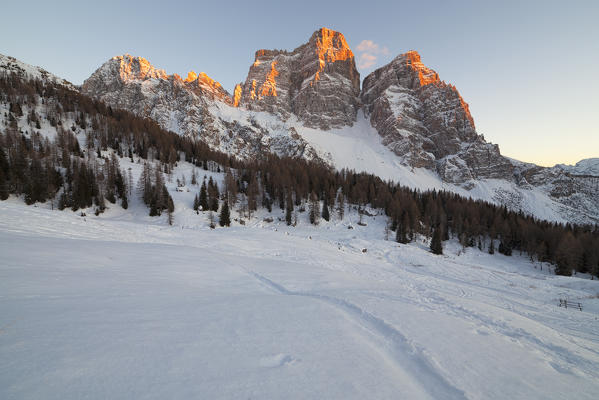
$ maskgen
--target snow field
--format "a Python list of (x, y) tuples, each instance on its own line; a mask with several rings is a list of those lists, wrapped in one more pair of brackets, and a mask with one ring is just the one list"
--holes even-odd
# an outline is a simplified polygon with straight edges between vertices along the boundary
[[(231, 228), (209, 229), (207, 213), (192, 211), (192, 201), (200, 186), (190, 185), (191, 165), (180, 162), (168, 187), (176, 206), (174, 226), (166, 224), (166, 216), (152, 217), (136, 195), (126, 211), (115, 205), (99, 216), (54, 210), (47, 204), (27, 206), (14, 197), (0, 203), (0, 360), (0, 398), (209, 398), (504, 399), (593, 399), (599, 397), (599, 282), (579, 277), (559, 277), (523, 256), (488, 255), (475, 249), (462, 249), (455, 241), (446, 242), (444, 256), (431, 255), (424, 237), (406, 246), (384, 239), (385, 216), (365, 217), (366, 226), (357, 226), (358, 212), (349, 209), (343, 222), (335, 218), (314, 228), (307, 221), (307, 213), (300, 213), (298, 227), (289, 227), (277, 219), (285, 214), (275, 206), (272, 224), (262, 220), (267, 214), (263, 209), (243, 227), (234, 221)], [(559, 297), (582, 302), (584, 311), (557, 308)], [(142, 165), (122, 158), (121, 168), (131, 170), (136, 182)], [(185, 175), (190, 192), (175, 192), (176, 178)], [(200, 184), (205, 174), (220, 182), (223, 175), (197, 169)]]

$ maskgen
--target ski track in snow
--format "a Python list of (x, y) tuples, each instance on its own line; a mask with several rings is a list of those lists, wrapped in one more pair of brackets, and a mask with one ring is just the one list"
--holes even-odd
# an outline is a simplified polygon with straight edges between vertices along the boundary
[(262, 275), (252, 271), (246, 271), (269, 288), (280, 294), (288, 296), (297, 296), (310, 298), (325, 302), (338, 310), (351, 317), (366, 330), (382, 337), (388, 343), (388, 349), (392, 354), (399, 368), (409, 371), (415, 381), (419, 381), (422, 388), (430, 394), (431, 398), (458, 399), (466, 399), (464, 392), (455, 387), (445, 378), (441, 375), (431, 361), (425, 356), (423, 351), (409, 340), (390, 324), (352, 303), (345, 300), (322, 294), (292, 291)]

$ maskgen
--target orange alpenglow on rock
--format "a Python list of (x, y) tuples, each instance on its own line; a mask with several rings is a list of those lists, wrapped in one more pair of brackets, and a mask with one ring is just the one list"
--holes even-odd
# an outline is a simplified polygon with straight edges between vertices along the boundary
[(316, 49), (319, 62), (319, 69), (316, 73), (314, 79), (315, 81), (320, 79), (320, 72), (324, 71), (325, 66), (327, 62), (331, 63), (337, 61), (343, 61), (354, 57), (353, 53), (350, 49), (344, 37), (341, 33), (323, 27), (320, 31), (320, 38), (317, 39), (317, 44)]
[(137, 79), (143, 80), (152, 78), (167, 79), (168, 77), (165, 71), (161, 69), (155, 69), (145, 58), (139, 57), (134, 57), (126, 53), (124, 56), (119, 56), (112, 58), (119, 61), (120, 76), (122, 80)]
[(271, 69), (266, 77), (265, 81), (262, 86), (261, 92), (261, 96), (277, 96), (276, 85), (276, 77), (280, 74), (276, 69), (277, 60), (276, 60), (271, 63)]
[(418, 73), (418, 75), (421, 86), (424, 86), (432, 83), (439, 82), (439, 78), (438, 74), (434, 71), (426, 67), (421, 61), (420, 55), (417, 51), (411, 50), (413, 51), (409, 51), (405, 54), (406, 58), (406, 64)]
[(252, 81), (250, 92), (250, 96), (252, 100), (254, 100), (256, 96), (256, 81), (254, 78)]
[(187, 78), (183, 82), (187, 83), (191, 83), (196, 82), (198, 86), (210, 89), (210, 90), (215, 91), (219, 90), (221, 88), (221, 84), (208, 76), (205, 72), (201, 72), (197, 74), (193, 71), (189, 71)]
[(197, 79), (197, 75), (194, 71), (190, 71), (188, 74), (187, 78), (183, 81), (186, 82), (191, 82), (196, 80)]
[(241, 99), (242, 93), (242, 88), (241, 84), (237, 84), (234, 89), (233, 102), (234, 107), (238, 107)]
[(198, 84), (203, 84), (208, 86), (214, 89), (217, 89), (221, 87), (221, 84), (218, 82), (209, 77), (208, 75), (203, 72), (201, 72), (198, 76), (197, 81), (198, 79)]

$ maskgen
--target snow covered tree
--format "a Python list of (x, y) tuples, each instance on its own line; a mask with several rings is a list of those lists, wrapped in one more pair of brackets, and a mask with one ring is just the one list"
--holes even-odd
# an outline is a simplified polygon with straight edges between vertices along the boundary
[(209, 225), (211, 229), (214, 229), (216, 227), (215, 222), (215, 218), (214, 213), (211, 209), (209, 212)]
[(313, 192), (312, 192), (310, 196), (309, 213), (309, 217), (310, 223), (314, 225), (318, 225), (319, 223), (320, 216), (319, 203), (317, 195)]

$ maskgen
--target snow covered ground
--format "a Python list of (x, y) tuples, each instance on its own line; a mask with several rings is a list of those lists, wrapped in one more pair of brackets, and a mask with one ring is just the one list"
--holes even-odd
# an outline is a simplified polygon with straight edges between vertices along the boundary
[[(465, 251), (455, 242), (446, 243), (445, 256), (432, 256), (422, 240), (405, 246), (385, 240), (383, 216), (366, 217), (367, 226), (356, 225), (356, 211), (348, 211), (344, 221), (321, 222), (319, 227), (311, 227), (304, 212), (297, 227), (288, 227), (277, 219), (282, 211), (273, 209), (274, 223), (265, 222), (261, 212), (245, 226), (209, 230), (206, 214), (197, 215), (190, 206), (198, 187), (191, 186), (191, 192), (172, 193), (176, 205), (175, 226), (167, 226), (165, 217), (148, 218), (146, 209), (134, 198), (128, 211), (114, 207), (99, 217), (49, 209), (49, 205), (27, 206), (13, 197), (0, 205), (0, 399), (126, 399), (201, 398), (218, 399), (311, 398), (348, 399), (599, 399), (599, 281), (555, 276), (523, 256), (489, 255), (472, 248)], [(559, 297), (583, 303), (583, 311), (557, 307)]]

